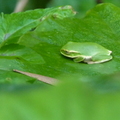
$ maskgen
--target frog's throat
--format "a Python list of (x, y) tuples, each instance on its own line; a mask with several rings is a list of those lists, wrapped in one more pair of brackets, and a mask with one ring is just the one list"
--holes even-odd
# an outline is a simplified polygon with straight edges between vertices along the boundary
[(90, 56), (85, 56), (84, 58), (84, 62), (87, 63), (90, 61), (92, 61), (92, 57)]

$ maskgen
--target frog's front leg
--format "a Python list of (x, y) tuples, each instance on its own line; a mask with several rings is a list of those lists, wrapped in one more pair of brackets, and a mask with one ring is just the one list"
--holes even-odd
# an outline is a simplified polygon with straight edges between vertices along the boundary
[(88, 64), (101, 63), (108, 61), (112, 59), (112, 56), (111, 55), (98, 54), (94, 55), (91, 59), (92, 60), (88, 62)]
[(84, 61), (84, 57), (80, 56), (78, 57), (77, 57), (73, 59), (75, 63), (76, 62), (80, 62)]

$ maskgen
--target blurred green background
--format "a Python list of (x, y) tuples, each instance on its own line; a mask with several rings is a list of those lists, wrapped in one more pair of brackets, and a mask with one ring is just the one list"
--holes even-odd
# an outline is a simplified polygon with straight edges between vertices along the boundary
[(26, 10), (31, 10), (41, 8), (53, 7), (58, 6), (69, 5), (73, 6), (74, 9), (78, 12), (80, 16), (84, 16), (84, 15), (86, 12), (87, 11), (92, 8), (97, 4), (102, 3), (112, 3), (117, 6), (120, 6), (120, 0), (0, 0), (0, 12), (6, 13), (8, 14), (13, 12), (16, 6), (19, 1), (27, 1), (27, 3), (24, 8), (24, 12)]

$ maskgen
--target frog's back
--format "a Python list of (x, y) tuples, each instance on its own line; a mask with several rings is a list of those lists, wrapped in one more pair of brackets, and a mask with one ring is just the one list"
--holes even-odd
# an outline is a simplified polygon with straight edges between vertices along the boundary
[[(98, 53), (102, 51), (107, 52), (108, 52), (108, 50), (102, 46), (96, 43), (90, 42), (68, 42), (69, 48), (71, 48), (75, 51), (78, 51), (82, 54), (86, 55), (90, 56), (88, 55), (93, 55)], [(74, 48), (71, 47), (75, 46), (74, 47)]]

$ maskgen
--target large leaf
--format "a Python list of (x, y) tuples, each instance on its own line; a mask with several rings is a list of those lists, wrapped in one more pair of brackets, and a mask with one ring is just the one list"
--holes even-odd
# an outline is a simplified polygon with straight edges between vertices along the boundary
[[(66, 74), (72, 75), (77, 74), (80, 76), (74, 79), (79, 79), (92, 78), (102, 75), (111, 74), (120, 71), (119, 65), (120, 67), (119, 46), (119, 39), (120, 33), (119, 35), (120, 27), (119, 29), (120, 19), (120, 8), (117, 7), (111, 4), (100, 4), (93, 9), (88, 12), (85, 18), (81, 19), (75, 18), (66, 18), (63, 20), (57, 19), (55, 20), (51, 18), (52, 19), (47, 19), (40, 24), (34, 32), (26, 34), (19, 39), (18, 43), (24, 45), (28, 47), (30, 47), (39, 53), (44, 58), (45, 62), (44, 66), (42, 70), (38, 68), (40, 72), (41, 73), (45, 75), (52, 75), (54, 77), (60, 76)], [(93, 42), (100, 44), (108, 49), (113, 51), (112, 56), (113, 54), (113, 59), (110, 61), (105, 63), (99, 64), (94, 64), (90, 65), (83, 63), (76, 63), (71, 59), (64, 57), (60, 54), (60, 49), (63, 45), (67, 43), (69, 41), (73, 41), (82, 42), (86, 41)]]
[[(120, 9), (117, 7), (111, 4), (100, 4), (93, 9), (87, 13), (86, 17), (82, 19), (76, 18), (67, 18), (61, 19), (57, 18), (55, 19), (50, 17), (46, 17), (33, 32), (29, 32), (24, 35), (19, 39), (16, 39), (17, 43), (15, 44), (19, 44), (28, 47), (26, 48), (30, 48), (36, 52), (40, 55), (40, 59), (42, 58), (44, 62), (44, 63), (40, 61), (38, 62), (34, 62), (35, 64), (29, 62), (25, 62), (23, 67), (22, 65), (17, 63), (17, 67), (16, 65), (12, 67), (12, 69), (16, 69), (24, 71), (29, 72), (40, 74), (56, 78), (61, 78), (61, 76), (68, 75), (79, 75), (79, 77), (75, 77), (75, 79), (79, 79), (85, 81), (94, 80), (96, 77), (96, 79), (102, 75), (104, 76), (107, 75), (114, 74), (114, 73), (119, 71), (119, 51), (117, 46), (119, 45), (119, 25), (118, 27), (120, 17), (119, 15)], [(84, 63), (76, 63), (71, 59), (64, 57), (60, 54), (60, 49), (64, 44), (68, 42), (69, 41), (76, 41), (80, 42), (89, 41), (95, 42), (102, 45), (107, 48), (113, 51), (113, 59), (110, 61), (105, 63), (89, 65)], [(9, 69), (9, 64), (13, 61), (7, 60), (9, 59), (4, 58), (4, 61), (9, 61), (8, 64), (4, 65), (4, 70), (2, 66), (1, 71), (4, 73), (6, 73), (5, 69)], [(7, 40), (6, 43), (7, 44), (11, 45), (11, 40)], [(17, 73), (13, 73), (11, 74), (18, 75)], [(21, 77), (17, 78), (21, 80)], [(11, 66), (10, 69), (11, 71)]]

